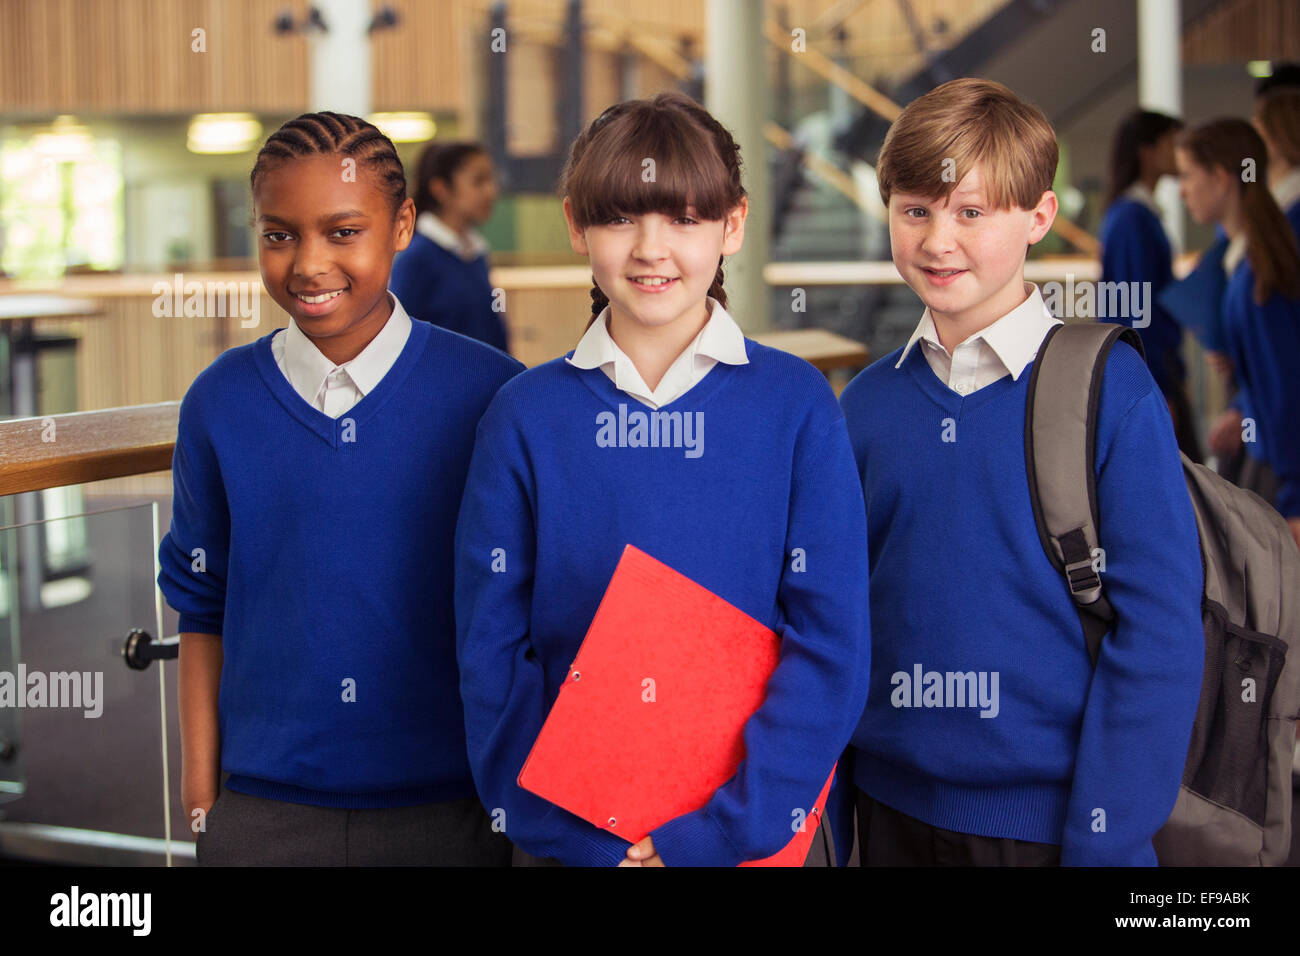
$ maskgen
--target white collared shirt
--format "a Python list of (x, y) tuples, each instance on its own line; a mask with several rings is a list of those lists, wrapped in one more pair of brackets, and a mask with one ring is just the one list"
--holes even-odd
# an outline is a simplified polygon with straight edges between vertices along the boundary
[(1048, 309), (1037, 286), (1025, 282), (1027, 297), (1021, 305), (956, 346), (951, 354), (941, 345), (929, 308), (925, 310), (919, 324), (904, 348), (896, 367), (901, 367), (912, 347), (919, 340), (927, 362), (938, 378), (959, 395), (968, 395), (1010, 374), (1014, 380), (1035, 357), (1043, 339), (1052, 326), (1062, 324)]
[(1295, 166), (1277, 183), (1277, 185), (1271, 190), (1277, 203), (1284, 213), (1289, 207), (1300, 199), (1300, 166)]
[(337, 418), (350, 409), (376, 386), (397, 360), (409, 337), (412, 326), (411, 319), (395, 295), (388, 293), (392, 303), (392, 313), (382, 329), (355, 358), (339, 366), (334, 365), (301, 330), (291, 317), (287, 328), (276, 333), (271, 342), (272, 353), (277, 365), (296, 392), (313, 407), (332, 418)]
[(1148, 208), (1158, 218), (1162, 218), (1163, 212), (1157, 203), (1153, 192), (1139, 179), (1129, 186), (1120, 196), (1136, 201)]
[(1246, 249), (1246, 236), (1244, 230), (1230, 240), (1224, 252), (1222, 261), (1225, 274), (1230, 278), (1244, 257)]
[(417, 232), (467, 261), (471, 261), (486, 253), (490, 247), (477, 230), (469, 228), (464, 239), (435, 214), (427, 211), (417, 216), (415, 227)]
[(607, 305), (581, 339), (567, 363), (583, 369), (601, 368), (617, 388), (653, 409), (667, 404), (680, 397), (701, 381), (718, 362), (734, 365), (748, 364), (743, 332), (715, 298), (706, 297), (711, 316), (698, 334), (669, 367), (655, 389), (649, 388), (631, 360), (613, 340), (606, 328), (611, 309)]

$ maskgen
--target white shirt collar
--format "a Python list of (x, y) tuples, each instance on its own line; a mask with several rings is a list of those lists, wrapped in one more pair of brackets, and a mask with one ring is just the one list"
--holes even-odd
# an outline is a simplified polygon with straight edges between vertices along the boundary
[[(715, 298), (706, 297), (711, 316), (686, 350), (693, 356), (703, 356), (732, 365), (748, 364), (743, 332)], [(572, 357), (565, 360), (570, 364), (583, 369), (597, 368), (609, 362), (626, 363), (631, 366), (631, 361), (610, 336), (606, 325), (611, 308), (607, 305), (580, 340)]]
[(418, 216), (415, 224), (417, 232), (467, 261), (471, 261), (485, 254), (490, 248), (479, 232), (470, 227), (464, 239), (434, 213), (426, 211)]
[[(1061, 321), (1053, 316), (1042, 299), (1041, 292), (1036, 284), (1025, 282), (1028, 296), (1023, 303), (982, 330), (972, 335), (957, 347), (982, 339), (1015, 380), (1034, 358), (1048, 330)], [(919, 323), (903, 350), (895, 367), (901, 367), (915, 343), (922, 340), (937, 348), (942, 349), (930, 311), (927, 306)]]
[(1163, 215), (1162, 211), (1155, 199), (1154, 193), (1143, 184), (1140, 180), (1133, 183), (1122, 193), (1122, 197), (1134, 200), (1145, 206), (1159, 218)]
[(1294, 203), (1300, 199), (1300, 166), (1296, 166), (1289, 171), (1278, 183), (1272, 191), (1276, 201), (1284, 213)]
[(1225, 274), (1231, 276), (1244, 257), (1246, 249), (1246, 236), (1244, 230), (1230, 240), (1224, 252), (1222, 261)]
[(709, 318), (692, 342), (673, 360), (654, 389), (647, 385), (630, 358), (614, 341), (607, 326), (610, 311), (607, 306), (591, 325), (567, 362), (577, 368), (598, 368), (614, 383), (614, 387), (652, 408), (659, 408), (676, 400), (700, 383), (720, 361), (730, 365), (748, 365), (749, 357), (745, 352), (745, 334), (717, 300), (708, 297)]
[(356, 357), (340, 366), (335, 366), (301, 330), (291, 316), (284, 337), (284, 356), (286, 376), (298, 394), (316, 396), (336, 367), (343, 369), (362, 395), (368, 394), (391, 368), (405, 345), (412, 327), (412, 321), (397, 297), (391, 293), (392, 313), (382, 329)]

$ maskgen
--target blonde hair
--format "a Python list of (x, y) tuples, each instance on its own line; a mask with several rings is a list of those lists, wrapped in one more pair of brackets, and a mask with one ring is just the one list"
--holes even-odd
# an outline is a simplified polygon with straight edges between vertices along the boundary
[(1257, 123), (1276, 153), (1288, 164), (1294, 166), (1300, 165), (1300, 88), (1281, 88), (1270, 91), (1259, 101), (1255, 113)]
[(909, 104), (888, 131), (879, 156), (877, 171), (880, 194), (886, 207), (894, 191), (918, 195), (929, 200), (948, 197), (972, 167), (981, 167), (986, 200), (996, 209), (1036, 207), (1044, 192), (1051, 189), (1059, 157), (1057, 139), (1049, 121), (1039, 108), (1023, 101), (1002, 84), (982, 79), (966, 78), (944, 83)]

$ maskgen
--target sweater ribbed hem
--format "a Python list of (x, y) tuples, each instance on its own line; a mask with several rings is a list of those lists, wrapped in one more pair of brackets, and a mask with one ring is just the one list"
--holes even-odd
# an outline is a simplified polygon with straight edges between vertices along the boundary
[(223, 615), (208, 616), (204, 615), (180, 613), (178, 623), (178, 633), (195, 633), (221, 635), (223, 626)]
[(457, 781), (393, 790), (369, 792), (344, 792), (322, 791), (246, 776), (232, 774), (226, 781), (226, 787), (233, 791), (267, 799), (325, 807), (348, 809), (376, 809), (418, 805), (477, 797), (472, 781)]
[(856, 749), (854, 755), (854, 783), (867, 795), (889, 807), (936, 827), (960, 833), (1061, 845), (1070, 788), (1065, 784), (1042, 783), (1032, 784), (967, 785), (938, 780)]
[(656, 852), (668, 867), (691, 866), (736, 867), (743, 859), (730, 843), (721, 828), (701, 809), (675, 818), (650, 832)]

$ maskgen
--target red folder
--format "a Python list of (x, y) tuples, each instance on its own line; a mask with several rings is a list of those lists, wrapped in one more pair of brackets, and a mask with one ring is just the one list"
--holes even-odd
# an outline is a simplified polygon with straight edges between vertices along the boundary
[[(780, 638), (771, 630), (701, 586), (633, 546), (627, 544), (558, 697), (517, 779), (520, 786), (596, 825), (635, 843), (666, 821), (705, 805), (717, 788), (731, 779), (744, 756), (743, 725), (764, 700), (766, 684), (778, 661)], [(777, 854), (741, 866), (802, 866), (823, 813), (834, 772), (833, 767), (814, 807), (791, 813), (793, 840)]]

